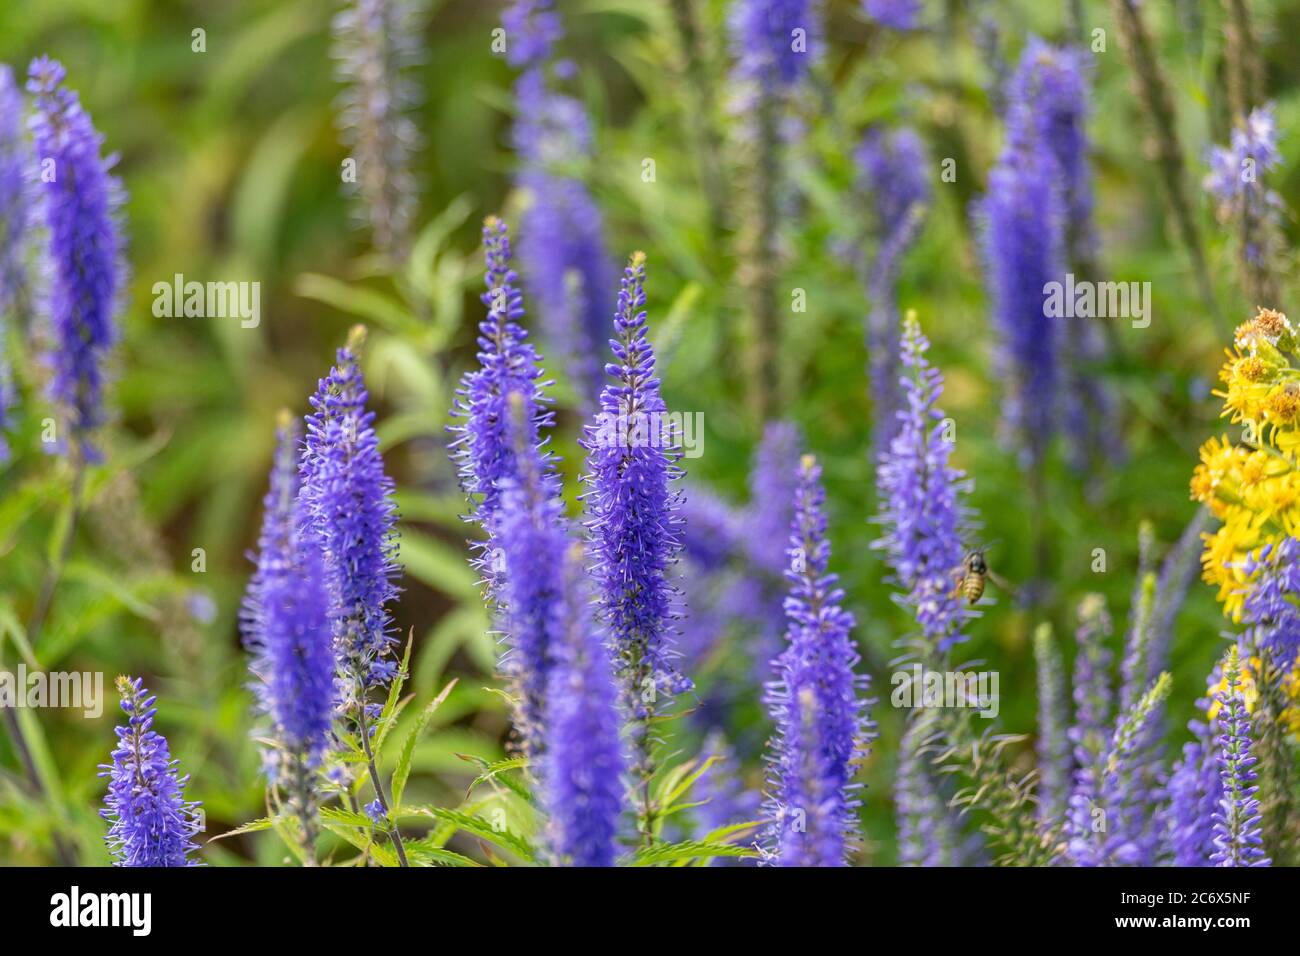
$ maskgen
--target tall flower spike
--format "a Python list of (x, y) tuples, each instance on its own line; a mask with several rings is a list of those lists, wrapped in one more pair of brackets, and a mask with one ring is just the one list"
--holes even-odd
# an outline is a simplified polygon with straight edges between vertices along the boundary
[(1273, 268), (1282, 245), (1281, 228), (1286, 206), (1280, 196), (1266, 185), (1268, 176), (1280, 163), (1272, 103), (1255, 109), (1233, 129), (1229, 146), (1212, 148), (1209, 158), (1209, 171), (1204, 180), (1204, 188), (1216, 202), (1216, 215), (1221, 223), (1234, 227), (1238, 240), (1237, 257), (1244, 292), (1256, 303), (1275, 304), (1279, 295)]
[(935, 771), (929, 750), (934, 738), (940, 735), (936, 711), (920, 709), (911, 713), (899, 747), (899, 761), (894, 791), (898, 829), (899, 861), (901, 865), (929, 867), (963, 865), (961, 833), (943, 788), (944, 776)]
[(153, 729), (156, 699), (143, 688), (141, 678), (117, 677), (117, 688), (127, 723), (114, 729), (119, 741), (110, 765), (101, 765), (101, 775), (110, 778), (102, 817), (111, 822), (107, 842), (116, 865), (130, 867), (168, 867), (196, 865), (191, 855), (198, 850), (193, 838), (202, 831), (197, 803), (186, 801), (183, 792), (189, 776), (178, 776), (178, 763), (171, 756), (167, 739)]
[(337, 123), (345, 145), (353, 150), (353, 180), (361, 200), (360, 216), (369, 226), (377, 249), (396, 262), (407, 252), (412, 220), (418, 204), (416, 179), (411, 170), (411, 158), (421, 139), (410, 109), (419, 99), (419, 85), (410, 75), (410, 68), (421, 60), (421, 29), (425, 0), (348, 0), (333, 22), (336, 73), (344, 88), (338, 99)]
[(867, 334), (873, 404), (874, 447), (879, 450), (886, 448), (898, 425), (898, 411), (901, 401), (899, 378), (900, 327), (896, 287), (900, 259), (917, 235), (931, 194), (926, 172), (930, 167), (923, 142), (910, 126), (887, 132), (872, 128), (866, 132), (856, 157), (864, 190), (871, 200), (877, 245), (865, 277), (870, 306)]
[(26, 257), (32, 216), (29, 184), (32, 161), (25, 133), (23, 96), (8, 65), (0, 64), (0, 316), (12, 313), (27, 285)]
[(397, 664), (389, 657), (394, 640), (388, 604), (398, 596), (396, 513), (392, 499), (393, 481), (385, 474), (374, 426), (375, 413), (365, 408), (369, 397), (356, 355), (364, 339), (364, 327), (356, 326), (349, 335), (347, 344), (337, 352), (336, 363), (310, 400), (314, 411), (308, 418), (300, 465), (300, 494), (303, 499), (303, 520), (309, 524), (324, 550), (327, 576), (334, 593), (333, 625), (336, 659), (342, 680), (340, 705), (355, 719), (365, 719), (358, 709), (366, 705), (369, 689), (388, 685), (396, 674)]
[(241, 609), (241, 623), (261, 712), (269, 716), (277, 746), (266, 754), (268, 776), (285, 790), (304, 828), (306, 846), (313, 847), (316, 831), (316, 772), (327, 749), (335, 710), (335, 661), (332, 638), (331, 610), (322, 550), (311, 523), (302, 519), (297, 491), (297, 459), (298, 429), (287, 411), (282, 413), (260, 537), (256, 568)]
[(553, 414), (547, 406), (538, 355), (521, 323), (524, 313), (518, 277), (511, 263), (511, 247), (507, 225), (497, 217), (488, 217), (483, 228), (486, 291), (480, 296), (489, 313), (479, 325), (479, 367), (463, 376), (450, 414), (460, 422), (447, 428), (454, 437), (449, 446), (471, 508), (467, 520), (478, 523), (489, 539), (476, 545), (473, 563), (488, 584), (489, 597), (493, 596), (499, 574), (494, 568), (492, 534), (505, 479), (518, 476), (517, 443), (510, 436), (510, 395), (520, 395), (529, 414), (525, 434), (517, 437), (523, 448), (543, 448), (543, 467), (550, 470), (553, 460), (541, 438), (553, 424)]
[(1300, 595), (1300, 539), (1288, 536), (1275, 545), (1271, 542), (1262, 546), (1256, 554), (1248, 556), (1241, 570), (1251, 583), (1244, 599), (1243, 618), (1250, 626), (1250, 638), (1254, 647), (1268, 651), (1278, 662), (1295, 662), (1300, 655), (1300, 610), (1296, 603)]
[(103, 139), (80, 104), (77, 94), (64, 86), (65, 70), (58, 62), (42, 56), (31, 63), (27, 87), (34, 97), (34, 113), (30, 121), (36, 156), (55, 173), (39, 183), (40, 215), (47, 234), (46, 266), (48, 273), (42, 312), (47, 315), (53, 341), (49, 359), (54, 371), (49, 386), (51, 398), (68, 412), (68, 421), (59, 446), (66, 452), (70, 436), (83, 455), (92, 461), (98, 456), (89, 435), (103, 420), (104, 361), (117, 336), (115, 321), (124, 284), (125, 268), (118, 213), (122, 200), (120, 184), (110, 173), (117, 156), (101, 157)]
[(810, 454), (801, 459), (790, 542), (787, 648), (773, 663), (777, 677), (767, 686), (766, 701), (776, 732), (771, 742), (768, 817), (774, 821), (765, 837), (764, 853), (769, 860), (783, 866), (845, 866), (849, 853), (857, 844), (857, 784), (852, 783), (856, 768), (876, 734), (864, 695), (868, 678), (853, 673), (859, 657), (850, 633), (855, 619), (839, 605), (843, 597), (835, 575), (828, 572), (830, 554), (819, 467)]
[(745, 521), (751, 532), (746, 536), (749, 559), (757, 568), (775, 577), (782, 576), (788, 565), (781, 542), (786, 540), (793, 515), (793, 505), (798, 482), (798, 457), (803, 438), (798, 426), (789, 421), (775, 421), (767, 424), (755, 453), (749, 481), (750, 502)]
[(624, 809), (625, 786), (623, 776), (626, 766), (620, 743), (620, 715), (608, 651), (589, 612), (591, 602), (583, 566), (582, 545), (574, 543), (562, 563), (565, 592), (561, 615), (561, 634), (548, 682), (546, 729), (547, 740), (542, 776), (549, 827), (550, 848), (560, 862), (575, 866), (613, 866), (616, 857), (619, 821)]
[(808, 75), (821, 43), (820, 21), (810, 0), (733, 0), (730, 14), (732, 42), (736, 58), (736, 79), (755, 85), (765, 93), (792, 87)]
[(877, 476), (881, 512), (878, 519), (886, 532), (872, 547), (881, 548), (903, 594), (902, 600), (913, 609), (926, 642), (942, 651), (964, 639), (960, 632), (965, 613), (954, 587), (954, 575), (965, 557), (960, 532), (970, 516), (962, 500), (970, 485), (964, 474), (949, 464), (953, 444), (944, 426), (944, 414), (937, 404), (943, 389), (943, 373), (930, 366), (925, 354), (930, 346), (911, 311), (904, 319), (902, 351), (904, 407), (900, 411), (897, 431), (880, 459)]
[(1037, 751), (1040, 780), (1038, 791), (1040, 821), (1050, 826), (1062, 820), (1067, 809), (1073, 765), (1067, 734), (1067, 710), (1064, 666), (1059, 648), (1054, 640), (1050, 625), (1045, 623), (1036, 630), (1034, 636), (1034, 650), (1037, 667), (1038, 693), (1038, 730)]
[(1220, 708), (1216, 718), (1219, 735), (1217, 740), (1222, 790), (1218, 811), (1214, 814), (1215, 850), (1211, 858), (1217, 866), (1269, 866), (1262, 847), (1261, 821), (1254, 766), (1256, 759), (1252, 754), (1250, 719), (1241, 687), (1241, 671), (1237, 647), (1233, 644), (1224, 667), (1225, 688), (1216, 695)]
[(515, 85), (516, 117), (512, 140), (521, 162), (515, 181), (528, 198), (520, 222), (520, 255), (528, 285), (535, 297), (547, 342), (569, 369), (584, 408), (596, 403), (603, 383), (600, 352), (607, 335), (607, 304), (613, 296), (615, 272), (606, 244), (601, 213), (585, 184), (572, 170), (590, 160), (593, 150), (591, 125), (581, 102), (557, 90), (558, 82), (571, 74), (572, 64), (553, 60), (553, 51), (564, 30), (552, 0), (516, 0), (502, 16), (509, 43), (508, 61), (522, 70)]
[(607, 628), (631, 715), (640, 722), (650, 718), (655, 705), (646, 703), (646, 690), (677, 695), (693, 686), (676, 668), (673, 645), (674, 591), (669, 577), (680, 548), (680, 528), (673, 482), (680, 478), (678, 436), (661, 426), (666, 408), (655, 373), (655, 356), (646, 335), (645, 256), (636, 252), (624, 274), (611, 344), (616, 362), (605, 367), (613, 381), (602, 391), (600, 416), (585, 431), (589, 490), (583, 494), (602, 624)]
[[(1030, 39), (1008, 86), (1008, 140), (1028, 144), (1035, 158), (1045, 158), (1054, 168), (1054, 180), (1061, 198), (1062, 255), (1073, 271), (1095, 279), (1096, 238), (1093, 224), (1090, 146), (1086, 125), (1089, 107), (1089, 63), (1082, 49), (1052, 46), (1035, 37)], [(1123, 455), (1114, 398), (1096, 371), (1105, 359), (1106, 346), (1097, 322), (1070, 321), (1061, 325), (1061, 419), (1074, 465), (1085, 472)]]
[(1093, 814), (1100, 806), (1113, 697), (1110, 681), (1111, 653), (1104, 643), (1111, 635), (1112, 624), (1101, 595), (1092, 594), (1085, 597), (1078, 609), (1079, 625), (1076, 635), (1078, 650), (1075, 660), (1073, 690), (1075, 720), (1068, 734), (1074, 753), (1074, 781), (1069, 804), (1070, 855), (1077, 865), (1097, 865), (1105, 849), (1093, 827)]
[(1214, 828), (1213, 817), (1220, 804), (1222, 788), (1215, 756), (1207, 752), (1204, 742), (1185, 743), (1182, 757), (1174, 766), (1168, 783), (1169, 801), (1169, 841), (1174, 866), (1209, 866), (1214, 848)]
[(1156, 862), (1151, 832), (1164, 832), (1163, 814), (1156, 814), (1160, 825), (1150, 826), (1153, 804), (1164, 802), (1164, 794), (1155, 788), (1146, 789), (1141, 784), (1141, 774), (1147, 763), (1151, 730), (1163, 710), (1171, 685), (1169, 674), (1163, 672), (1141, 697), (1125, 712), (1114, 733), (1104, 769), (1100, 791), (1108, 828), (1095, 836), (1101, 847), (1094, 862), (1115, 865), (1151, 866)]
[(500, 668), (515, 686), (516, 711), (515, 722), (526, 755), (536, 757), (545, 747), (544, 710), (549, 677), (557, 650), (564, 640), (564, 562), (568, 547), (567, 528), (558, 480), (543, 449), (527, 443), (535, 437), (535, 407), (519, 392), (508, 395), (510, 431), (516, 462), (516, 473), (500, 479), (501, 502), (493, 517), (490, 538), (498, 563), (500, 621), (507, 647)]
[(752, 619), (753, 638), (747, 643), (756, 681), (765, 682), (770, 675), (770, 663), (782, 650), (785, 625), (784, 601), (785, 597), (784, 573), (788, 563), (785, 551), (797, 487), (798, 458), (804, 442), (801, 430), (792, 422), (780, 420), (767, 423), (754, 454), (749, 480), (749, 502), (745, 514), (745, 525), (749, 530), (743, 541), (750, 572), (746, 584), (759, 600), (746, 616)]
[(1059, 322), (1047, 314), (1044, 290), (1050, 282), (1062, 281), (1062, 223), (1064, 214), (1061, 191), (1055, 180), (1055, 163), (1045, 160), (1045, 147), (1029, 124), (1008, 123), (1008, 141), (989, 176), (987, 192), (976, 209), (994, 324), (999, 339), (998, 370), (1004, 386), (1004, 418), (1008, 437), (1014, 440), (1026, 465), (1037, 470), (1056, 427), (1059, 350)]
[(32, 164), (29, 148), (24, 136), (24, 108), (22, 95), (8, 66), (0, 64), (0, 465), (9, 459), (9, 449), (4, 434), (11, 426), (11, 412), (17, 400), (8, 350), (8, 324), (27, 289), (28, 280), (26, 266), (31, 219), (29, 181)]

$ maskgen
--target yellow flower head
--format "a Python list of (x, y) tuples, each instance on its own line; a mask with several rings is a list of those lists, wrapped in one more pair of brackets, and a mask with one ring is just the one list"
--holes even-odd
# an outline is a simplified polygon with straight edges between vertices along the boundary
[(1294, 331), (1286, 315), (1278, 311), (1261, 307), (1254, 318), (1238, 327), (1234, 337), (1234, 345), (1239, 349), (1248, 349), (1253, 355), (1263, 344), (1282, 351), (1292, 351), (1295, 347)]
[(1222, 526), (1206, 536), (1202, 560), (1205, 580), (1218, 587), (1218, 598), (1226, 615), (1239, 621), (1247, 580), (1242, 567), (1247, 557), (1266, 544), (1279, 542), (1285, 535), (1300, 534), (1300, 468), (1296, 467), (1300, 448), (1300, 369), (1292, 365), (1286, 354), (1296, 351), (1295, 331), (1284, 313), (1261, 308), (1254, 318), (1237, 328), (1234, 351), (1229, 351), (1220, 375), (1227, 389), (1216, 393), (1224, 399), (1224, 414), (1246, 425), (1242, 443), (1234, 444), (1225, 436), (1205, 441), (1190, 483), (1191, 498), (1203, 503)]

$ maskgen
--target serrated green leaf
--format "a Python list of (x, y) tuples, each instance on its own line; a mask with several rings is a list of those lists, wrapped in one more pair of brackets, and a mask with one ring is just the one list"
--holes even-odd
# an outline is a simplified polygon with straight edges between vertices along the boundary
[(433, 714), (444, 701), (458, 681), (454, 678), (444, 688), (435, 699), (424, 708), (403, 743), (396, 768), (391, 779), (393, 806), (402, 806), (402, 798), (410, 772), (412, 758), (419, 738), (426, 728)]
[(704, 858), (717, 857), (750, 858), (758, 855), (756, 851), (730, 844), (699, 841), (686, 841), (673, 844), (660, 844), (638, 850), (631, 858), (630, 865), (640, 867)]
[(455, 810), (438, 807), (421, 807), (420, 812), (454, 825), (460, 830), (501, 848), (528, 862), (535, 862), (535, 852), (529, 843), (521, 837), (507, 832), (498, 832), (489, 824), (480, 818)]
[(480, 863), (461, 854), (446, 849), (440, 844), (436, 844), (426, 839), (406, 842), (405, 849), (410, 860), (415, 863), (427, 862), (432, 865), (459, 867), (482, 867)]
[(209, 838), (206, 843), (212, 843), (229, 838), (249, 833), (259, 832), (267, 830), (274, 826), (271, 818), (264, 817), (242, 825), (233, 829)]
[(396, 676), (390, 686), (385, 705), (378, 719), (378, 725), (372, 745), (377, 760), (385, 740), (394, 722), (398, 710), (401, 693), (409, 674), (409, 663), (413, 639), (413, 629), (408, 635), (408, 640), (405, 647), (402, 660)]

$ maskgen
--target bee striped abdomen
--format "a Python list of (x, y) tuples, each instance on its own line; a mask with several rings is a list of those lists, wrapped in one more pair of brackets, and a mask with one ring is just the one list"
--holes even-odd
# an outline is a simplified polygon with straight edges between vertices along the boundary
[(969, 571), (963, 576), (960, 586), (960, 591), (964, 596), (969, 604), (976, 604), (981, 598), (985, 589), (986, 579), (985, 575), (971, 571)]

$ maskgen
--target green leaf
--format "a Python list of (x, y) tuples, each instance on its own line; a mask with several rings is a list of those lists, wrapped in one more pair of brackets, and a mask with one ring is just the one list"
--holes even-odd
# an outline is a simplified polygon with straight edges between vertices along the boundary
[(666, 811), (671, 808), (677, 799), (687, 792), (694, 783), (700, 779), (719, 758), (711, 755), (696, 768), (695, 761), (688, 761), (676, 767), (667, 775), (658, 788), (657, 801), (661, 810)]
[(730, 844), (699, 841), (686, 841), (674, 844), (660, 844), (639, 850), (631, 858), (630, 865), (640, 867), (705, 858), (717, 857), (750, 858), (758, 855), (755, 850)]
[(265, 831), (273, 827), (273, 819), (264, 817), (250, 822), (225, 832), (209, 838), (206, 843), (212, 843), (232, 837), (249, 833)]
[(416, 339), (425, 331), (401, 302), (371, 288), (352, 285), (333, 277), (306, 272), (298, 277), (294, 291), (300, 296), (318, 301), (358, 318), (364, 319), (390, 331)]
[(388, 867), (397, 867), (399, 862), (394, 851), (383, 845), (374, 842), (369, 836), (365, 835), (350, 827), (330, 822), (322, 821), (325, 828), (340, 837), (363, 853), (367, 853), (375, 859), (382, 865)]
[(378, 719), (378, 726), (373, 743), (373, 751), (377, 758), (399, 711), (399, 699), (409, 673), (408, 667), (413, 640), (413, 629), (408, 635), (408, 639), (398, 673), (391, 684), (385, 705)]
[(120, 577), (109, 573), (91, 563), (69, 562), (63, 570), (64, 579), (70, 581), (78, 581), (112, 597), (133, 614), (147, 620), (156, 621), (161, 614), (157, 608), (139, 598), (132, 588), (125, 585)]
[(440, 820), (453, 824), (460, 830), (506, 850), (528, 862), (535, 862), (535, 852), (528, 842), (521, 837), (507, 832), (498, 832), (483, 819), (455, 810), (437, 807), (421, 807), (418, 811)]
[(42, 669), (28, 640), (25, 628), (10, 604), (6, 602), (0, 602), (0, 660), (3, 660), (4, 639), (6, 635), (11, 637), (20, 655), (31, 669), (38, 670)]
[(391, 781), (393, 806), (402, 806), (402, 798), (411, 768), (411, 763), (417, 742), (426, 728), (433, 714), (444, 701), (458, 681), (454, 678), (444, 688), (435, 699), (428, 704), (421, 712), (414, 727), (409, 731), (400, 751), (398, 762)]
[(482, 867), (480, 863), (461, 854), (446, 849), (439, 843), (427, 839), (405, 842), (405, 848), (409, 860), (414, 863), (426, 863), (437, 866), (468, 867)]
[(326, 807), (320, 809), (320, 815), (323, 822), (327, 821), (339, 825), (356, 827), (368, 830), (373, 829), (375, 825), (374, 821), (366, 814), (339, 807)]
[(515, 794), (529, 803), (534, 805), (535, 801), (530, 790), (519, 780), (510, 775), (508, 771), (524, 768), (528, 766), (528, 759), (524, 757), (512, 757), (490, 763), (479, 758), (464, 754), (457, 754), (463, 759), (478, 763), (480, 767), (480, 773), (469, 786), (466, 793), (467, 799), (478, 786), (490, 781), (498, 782)]

